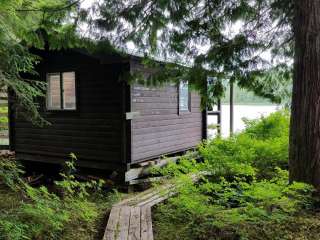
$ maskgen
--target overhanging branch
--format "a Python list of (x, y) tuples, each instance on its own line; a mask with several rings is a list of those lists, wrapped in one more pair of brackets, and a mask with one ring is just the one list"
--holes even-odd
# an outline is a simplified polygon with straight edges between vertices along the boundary
[(57, 12), (66, 10), (82, 2), (84, 0), (77, 0), (69, 4), (59, 8), (54, 8), (50, 9), (50, 8), (44, 9), (38, 8), (40, 9), (35, 8), (29, 9), (16, 9), (17, 12)]

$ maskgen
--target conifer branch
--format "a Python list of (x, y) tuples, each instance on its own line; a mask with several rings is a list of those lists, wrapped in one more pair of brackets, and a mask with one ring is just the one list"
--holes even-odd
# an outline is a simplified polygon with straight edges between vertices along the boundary
[(16, 9), (16, 11), (21, 12), (57, 12), (66, 10), (82, 2), (84, 0), (77, 0), (65, 6), (59, 8), (47, 9), (42, 9), (38, 8), (40, 9), (35, 8), (29, 9)]

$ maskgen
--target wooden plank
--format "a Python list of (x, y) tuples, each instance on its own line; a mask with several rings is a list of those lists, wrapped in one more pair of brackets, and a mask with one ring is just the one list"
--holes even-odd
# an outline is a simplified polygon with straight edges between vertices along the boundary
[(141, 207), (141, 240), (153, 240), (152, 220), (151, 211), (151, 207), (147, 206), (143, 206), (145, 207)]
[(127, 182), (137, 178), (145, 176), (149, 174), (151, 169), (152, 169), (155, 167), (162, 167), (166, 165), (170, 162), (174, 163), (178, 161), (181, 157), (179, 156), (177, 157), (168, 158), (162, 159), (158, 159), (156, 163), (151, 164), (151, 166), (137, 168), (133, 168), (126, 172), (125, 175), (125, 179)]
[(197, 139), (193, 139), (189, 141), (189, 140), (185, 142), (178, 144), (173, 144), (165, 146), (159, 146), (159, 148), (146, 151), (135, 151), (133, 148), (132, 155), (132, 161), (138, 161), (144, 159), (149, 159), (161, 156), (162, 155), (167, 155), (171, 153), (181, 152), (195, 147), (200, 143), (201, 139), (201, 138)]
[[(97, 116), (93, 118), (91, 118), (87, 116), (86, 115), (80, 118), (76, 116), (72, 116), (72, 117), (68, 115), (68, 112), (64, 113), (62, 112), (58, 112), (61, 113), (65, 117), (63, 118), (62, 118), (54, 114), (50, 116), (50, 114), (45, 118), (49, 121), (55, 122), (53, 123), (58, 124), (58, 123), (67, 124), (71, 124), (71, 125), (76, 123), (81, 125), (85, 125), (104, 124), (109, 123), (113, 121), (116, 122), (119, 120), (120, 114), (102, 114), (100, 118)], [(32, 123), (22, 118), (17, 119), (21, 123), (26, 123), (32, 125)]]
[[(136, 118), (134, 120), (135, 123), (144, 122), (144, 121), (148, 122), (159, 121), (168, 120), (179, 119), (183, 119), (190, 118), (190, 115), (186, 114), (182, 115), (178, 115), (176, 112), (175, 114), (161, 115), (149, 115), (139, 116)], [(201, 113), (192, 113), (192, 117), (200, 117)]]
[(106, 229), (104, 235), (103, 240), (115, 240), (116, 238), (115, 239), (117, 232), (120, 213), (120, 207), (113, 207), (111, 210), (108, 221)]
[(164, 126), (168, 126), (172, 125), (181, 124), (200, 122), (202, 118), (200, 114), (196, 116), (193, 116), (192, 114), (187, 118), (179, 118), (166, 120), (156, 121), (147, 121), (139, 122), (133, 121), (133, 128), (137, 129), (142, 128), (157, 127)]
[(167, 184), (163, 186), (162, 187), (162, 188), (158, 190), (158, 189), (154, 191), (154, 194), (150, 197), (139, 201), (136, 205), (137, 206), (141, 207), (148, 206), (152, 207), (153, 206), (176, 194), (175, 186), (172, 184)]
[(16, 129), (17, 135), (22, 136), (28, 138), (28, 136), (33, 137), (41, 135), (45, 136), (49, 136), (49, 135), (53, 137), (57, 136), (76, 137), (83, 137), (88, 139), (91, 138), (112, 138), (117, 139), (118, 133), (114, 132), (108, 132), (92, 130), (90, 128), (84, 129), (77, 131), (65, 129), (63, 130), (43, 129), (34, 128), (33, 129), (31, 125), (30, 128), (21, 128), (17, 127)]
[(185, 145), (178, 146), (174, 146), (166, 149), (160, 149), (159, 152), (153, 152), (143, 153), (140, 155), (136, 154), (138, 155), (133, 156), (132, 160), (132, 164), (135, 164), (140, 163), (144, 161), (149, 161), (147, 160), (158, 158), (165, 155), (169, 155), (186, 152), (187, 151), (194, 151), (198, 145), (200, 143), (197, 141), (191, 146), (185, 147)]
[[(125, 166), (121, 165), (120, 161), (120, 157), (118, 158), (112, 158), (110, 159), (107, 155), (107, 157), (99, 159), (91, 157), (87, 157), (79, 156), (78, 157), (77, 165), (80, 166), (90, 168), (95, 168), (103, 170), (105, 169), (109, 170), (111, 169), (122, 172), (126, 170)], [(42, 162), (57, 164), (61, 164), (65, 163), (66, 160), (69, 160), (69, 156), (66, 155), (52, 156), (51, 152), (49, 157), (47, 153), (42, 153), (41, 155), (37, 154), (32, 154), (17, 152), (16, 150), (16, 159), (21, 160), (29, 161)]]
[(47, 133), (47, 135), (45, 135), (38, 133), (36, 134), (31, 132), (29, 133), (19, 131), (19, 137), (22, 139), (33, 139), (44, 140), (48, 140), (48, 135), (50, 135), (52, 140), (53, 139), (55, 140), (53, 141), (58, 141), (70, 143), (71, 142), (87, 143), (96, 144), (110, 144), (115, 143), (112, 145), (118, 145), (117, 138), (112, 140), (108, 138), (116, 138), (115, 134), (110, 134), (107, 138), (107, 134), (106, 136), (91, 136), (89, 135), (85, 136), (79, 135), (81, 136), (69, 136), (54, 134)]
[(104, 240), (115, 240), (116, 238), (116, 232), (112, 230), (107, 230), (107, 228), (104, 234), (103, 239)]
[[(126, 199), (115, 205), (113, 206), (125, 206), (123, 205), (132, 206), (140, 206), (145, 205), (149, 202), (162, 196), (164, 196), (166, 195), (173, 190), (174, 185), (168, 183), (163, 185), (156, 187), (158, 188), (152, 188), (146, 191), (142, 192), (138, 194), (133, 197)], [(142, 203), (144, 204), (139, 204)]]
[(197, 129), (192, 129), (188, 132), (182, 132), (181, 134), (173, 135), (166, 137), (156, 137), (152, 139), (147, 139), (143, 141), (135, 141), (133, 145), (134, 148), (137, 152), (141, 149), (146, 150), (146, 148), (152, 149), (153, 148), (160, 148), (170, 143), (172, 144), (174, 143), (176, 144), (191, 141), (189, 140), (195, 139), (200, 141), (202, 138), (202, 133), (201, 133), (199, 128)]
[(119, 230), (119, 234), (117, 238), (115, 239), (120, 240), (127, 240), (128, 238), (129, 232), (129, 228), (131, 211), (132, 207), (126, 206), (122, 206), (120, 211), (119, 224), (118, 228)]
[(22, 152), (35, 152), (33, 153), (42, 152), (46, 152), (47, 155), (53, 155), (54, 153), (67, 154), (67, 155), (72, 152), (78, 155), (92, 156), (92, 158), (99, 157), (103, 158), (104, 157), (110, 156), (117, 157), (115, 156), (120, 156), (120, 151), (118, 151), (106, 148), (96, 148), (96, 149), (72, 146), (73, 147), (67, 146), (50, 146), (50, 144), (38, 145), (39, 144), (34, 145), (30, 144), (27, 143), (23, 144), (17, 142), (16, 145), (16, 150)]
[(131, 207), (130, 225), (129, 229), (129, 233), (128, 240), (140, 240), (141, 238), (141, 228), (140, 224), (141, 220), (141, 211), (140, 207), (133, 207), (132, 209)]
[(168, 101), (168, 102), (163, 103), (165, 102), (158, 103), (160, 102), (146, 103), (141, 103), (135, 102), (133, 105), (133, 109), (136, 110), (153, 109), (177, 109), (177, 102), (173, 102)]
[(169, 94), (168, 92), (167, 96), (163, 97), (155, 96), (143, 97), (145, 96), (139, 96), (133, 97), (132, 101), (134, 104), (137, 103), (142, 103), (140, 104), (147, 103), (152, 103), (156, 102), (163, 103), (167, 103), (169, 102), (177, 104), (178, 102), (177, 94)]
[(168, 179), (168, 177), (151, 177), (153, 178), (147, 177), (149, 178), (139, 179), (135, 179), (128, 181), (128, 184), (131, 185), (136, 185), (144, 183), (151, 183), (158, 182), (162, 180)]
[[(30, 149), (26, 148), (16, 147), (15, 151), (21, 155), (26, 154), (30, 156), (30, 159), (27, 160), (32, 160), (31, 157), (32, 156), (40, 155), (40, 158), (38, 158), (38, 161), (41, 161), (46, 162), (46, 157), (49, 156), (55, 157), (62, 158), (62, 160), (68, 159), (69, 155), (72, 151), (65, 151), (65, 152), (60, 150), (52, 151), (45, 151), (45, 148), (42, 148), (41, 151), (40, 151), (36, 149)], [(120, 157), (121, 157), (119, 153), (105, 152), (104, 154), (98, 155), (96, 154), (94, 155), (86, 153), (80, 153), (76, 151), (73, 152), (76, 154), (79, 159), (87, 159), (92, 161), (94, 160), (97, 162), (109, 162), (115, 163), (119, 161)]]
[(39, 139), (29, 138), (31, 139), (23, 138), (17, 138), (16, 143), (18, 145), (22, 144), (20, 145), (41, 146), (52, 146), (60, 148), (72, 148), (76, 149), (79, 148), (83, 150), (86, 149), (90, 150), (94, 150), (95, 149), (99, 151), (101, 150), (115, 152), (119, 151), (119, 146), (118, 142), (112, 141), (105, 139), (103, 141), (97, 142), (93, 138), (91, 142), (89, 137), (85, 142), (78, 141), (75, 139), (70, 138), (69, 141), (66, 139), (62, 140), (59, 138), (54, 138), (48, 139), (48, 137), (45, 139)]
[(151, 207), (156, 205), (164, 201), (172, 196), (176, 195), (176, 191), (175, 193), (174, 189), (172, 189), (166, 193), (163, 193), (155, 196), (147, 201), (143, 202), (142, 202), (138, 205), (141, 207), (145, 206), (149, 206)]
[[(174, 109), (173, 108), (171, 109), (143, 109), (138, 112), (140, 112), (140, 116), (160, 115), (162, 116), (165, 115), (177, 114), (178, 110), (178, 108)], [(200, 108), (194, 107), (192, 107), (191, 110), (192, 113), (201, 113)], [(137, 111), (136, 109), (132, 109), (132, 111)]]
[[(167, 137), (184, 134), (188, 131), (186, 131), (187, 129), (185, 128), (177, 128), (179, 129), (165, 131), (159, 132), (154, 132), (137, 135), (134, 135), (135, 142), (142, 142), (146, 140), (151, 140), (155, 138), (162, 138)], [(196, 127), (199, 129), (200, 129), (200, 126)], [(195, 129), (197, 128), (192, 128)]]
[[(178, 93), (176, 92), (168, 92), (161, 94), (157, 94), (157, 96), (137, 96), (140, 94), (136, 94), (136, 96), (134, 96), (132, 100), (134, 105), (138, 107), (144, 105), (147, 107), (154, 107), (150, 104), (156, 103), (163, 104), (169, 104), (177, 106), (178, 102)], [(194, 106), (200, 106), (201, 102), (201, 101), (200, 97), (195, 96), (191, 96), (192, 104), (193, 102)]]
[(110, 122), (106, 119), (104, 124), (94, 124), (77, 122), (61, 123), (53, 122), (49, 122), (52, 124), (51, 125), (43, 127), (44, 128), (37, 127), (32, 125), (31, 123), (17, 122), (17, 128), (31, 128), (48, 130), (49, 129), (53, 129), (60, 130), (64, 129), (69, 130), (74, 130), (81, 131), (86, 129), (90, 129), (94, 131), (110, 131), (112, 132), (116, 130), (114, 129), (120, 129), (119, 121), (120, 120), (113, 122), (117, 124), (114, 124), (110, 121)]
[(129, 198), (125, 199), (117, 204), (113, 205), (116, 206), (122, 206), (126, 205), (131, 206), (135, 206), (140, 202), (152, 197), (153, 196), (159, 193), (160, 189), (165, 189), (166, 187), (166, 185), (162, 186), (161, 186), (156, 189), (152, 188), (150, 189), (135, 195), (134, 197)]
[(117, 227), (119, 220), (121, 208), (119, 207), (113, 207), (110, 213), (107, 225), (107, 229), (111, 230), (115, 230), (119, 227)]
[(200, 134), (201, 132), (202, 123), (201, 120), (199, 122), (193, 123), (187, 123), (175, 124), (164, 126), (157, 127), (141, 128), (137, 129), (133, 128), (132, 131), (134, 135), (142, 135), (150, 133), (156, 133), (166, 131), (181, 129), (200, 128)]
[[(181, 137), (177, 136), (173, 138), (169, 141), (163, 141), (159, 140), (158, 142), (154, 141), (153, 141), (149, 144), (147, 141), (143, 144), (135, 145), (133, 149), (133, 153), (142, 153), (152, 151), (156, 151), (167, 148), (168, 147), (181, 145), (185, 144), (185, 147), (190, 147), (190, 143), (196, 143), (196, 146), (202, 139), (202, 134), (196, 133), (198, 134), (192, 135), (182, 135)], [(166, 154), (164, 151), (162, 154)]]

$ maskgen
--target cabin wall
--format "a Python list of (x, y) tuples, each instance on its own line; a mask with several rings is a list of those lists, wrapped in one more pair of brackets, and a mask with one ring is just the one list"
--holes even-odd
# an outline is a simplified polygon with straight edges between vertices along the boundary
[(61, 51), (43, 55), (43, 61), (38, 67), (41, 80), (46, 81), (46, 73), (53, 72), (75, 71), (76, 76), (77, 106), (77, 110), (73, 111), (47, 111), (45, 105), (45, 98), (39, 100), (40, 110), (43, 117), (52, 124), (50, 126), (42, 127), (34, 126), (23, 118), (21, 113), (17, 110), (15, 124), (15, 148), (17, 159), (47, 162), (60, 163), (67, 159), (71, 152), (77, 155), (79, 165), (92, 168), (104, 168), (108, 169), (123, 168), (124, 164), (122, 144), (123, 138), (123, 124), (124, 118), (123, 99), (122, 95), (123, 84), (119, 82), (119, 75), (122, 69), (120, 64), (101, 64), (99, 60), (74, 52)]
[[(131, 111), (136, 113), (137, 116), (132, 119), (131, 126), (131, 132), (132, 136), (131, 143), (131, 158), (133, 163), (161, 156), (161, 155), (183, 151), (196, 146), (203, 139), (203, 127), (204, 121), (202, 121), (203, 115), (200, 108), (201, 100), (200, 96), (194, 92), (191, 93), (191, 111), (188, 113), (179, 113), (178, 108), (178, 87), (172, 84), (161, 88), (141, 86), (136, 84), (131, 87)], [(136, 71), (141, 71), (141, 66), (136, 67), (133, 66)]]

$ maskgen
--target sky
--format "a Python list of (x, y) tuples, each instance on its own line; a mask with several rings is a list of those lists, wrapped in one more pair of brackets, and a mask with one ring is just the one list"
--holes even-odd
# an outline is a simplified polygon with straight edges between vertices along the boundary
[(84, 8), (88, 8), (96, 1), (94, 0), (83, 0), (81, 3), (81, 7)]

